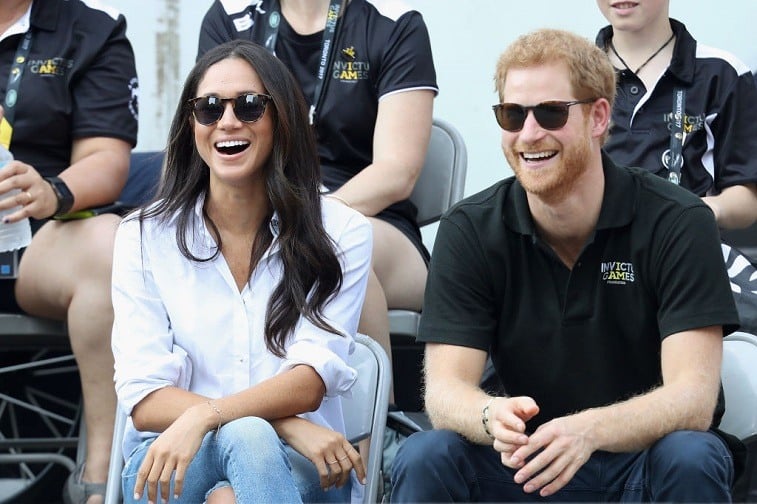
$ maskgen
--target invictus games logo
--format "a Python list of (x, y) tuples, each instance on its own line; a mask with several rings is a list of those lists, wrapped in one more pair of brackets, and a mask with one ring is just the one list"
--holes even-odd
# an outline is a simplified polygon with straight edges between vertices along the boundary
[(635, 280), (634, 268), (633, 264), (629, 262), (610, 261), (608, 262), (602, 262), (600, 266), (601, 268), (602, 280), (609, 284), (624, 285), (628, 283), (633, 283)]
[(342, 49), (340, 52), (341, 57), (334, 62), (332, 73), (332, 78), (344, 82), (355, 82), (361, 80), (368, 80), (370, 65), (368, 61), (359, 61), (357, 52), (354, 47), (350, 46)]
[(29, 60), (27, 64), (27, 68), (31, 73), (43, 76), (65, 76), (73, 65), (73, 60), (55, 57), (47, 59)]

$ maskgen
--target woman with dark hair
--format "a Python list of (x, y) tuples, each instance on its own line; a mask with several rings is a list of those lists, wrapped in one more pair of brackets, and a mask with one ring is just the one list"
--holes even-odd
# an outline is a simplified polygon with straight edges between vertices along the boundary
[(319, 194), (320, 177), (316, 149), (303, 97), (291, 74), (274, 56), (251, 42), (236, 41), (217, 46), (200, 59), (188, 76), (169, 134), (165, 168), (155, 201), (125, 219), (117, 232), (113, 276), (115, 382), (120, 405), (132, 416), (124, 443), (123, 491), (127, 503), (176, 496), (183, 502), (276, 502), (346, 500), (366, 477), (361, 457), (345, 438), (340, 396), (350, 389), (356, 372), (344, 363), (353, 346), (370, 267), (371, 227), (362, 214)]

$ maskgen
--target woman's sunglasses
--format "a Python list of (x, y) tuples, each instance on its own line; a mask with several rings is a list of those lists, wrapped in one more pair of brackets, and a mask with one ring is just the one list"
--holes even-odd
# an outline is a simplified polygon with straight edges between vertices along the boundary
[(245, 93), (233, 98), (220, 98), (216, 96), (204, 96), (195, 98), (188, 100), (196, 121), (202, 125), (208, 126), (220, 120), (224, 113), (226, 103), (231, 101), (234, 114), (238, 120), (248, 123), (257, 122), (264, 114), (268, 102), (272, 99), (269, 95), (257, 93)]
[(566, 101), (548, 101), (532, 106), (524, 106), (513, 103), (503, 103), (492, 106), (498, 124), (502, 129), (512, 132), (517, 132), (522, 129), (529, 111), (533, 111), (534, 116), (539, 125), (543, 128), (549, 130), (556, 130), (562, 128), (567, 122), (569, 115), (569, 107), (578, 104), (587, 104), (596, 101), (596, 99), (585, 99), (587, 100)]

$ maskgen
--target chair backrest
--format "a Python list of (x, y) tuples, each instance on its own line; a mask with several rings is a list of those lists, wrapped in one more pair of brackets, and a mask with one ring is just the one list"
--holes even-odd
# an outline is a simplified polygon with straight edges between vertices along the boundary
[[(357, 371), (357, 378), (351, 390), (351, 397), (342, 399), (346, 428), (346, 435), (350, 442), (355, 443), (370, 436), (370, 446), (368, 460), (364, 461), (366, 465), (367, 482), (364, 493), (364, 503), (376, 502), (381, 479), (381, 466), (382, 448), (387, 415), (390, 386), (390, 365), (387, 355), (377, 342), (366, 336), (358, 334), (356, 338), (356, 348), (347, 363)], [(123, 462), (122, 443), (127, 420), (127, 416), (119, 406), (116, 414), (105, 500), (105, 504), (115, 504), (120, 502), (121, 492), (120, 485)]]
[(726, 409), (720, 424), (721, 429), (744, 440), (757, 434), (757, 336), (746, 333), (737, 332), (727, 336), (724, 340), (721, 378), (725, 395)]
[(433, 121), (431, 135), (426, 159), (421, 173), (409, 198), (418, 209), (417, 222), (420, 227), (437, 221), (448, 208), (463, 197), (467, 165), (467, 153), (464, 141), (458, 130), (448, 122), (435, 118)]
[(357, 334), (355, 352), (349, 357), (348, 364), (357, 371), (357, 379), (351, 389), (351, 396), (342, 399), (347, 439), (353, 444), (370, 436), (370, 445), (368, 459), (364, 461), (366, 466), (367, 481), (364, 494), (364, 503), (376, 503), (381, 477), (381, 463), (383, 442), (387, 416), (391, 376), (391, 367), (386, 353), (376, 341), (365, 335)]

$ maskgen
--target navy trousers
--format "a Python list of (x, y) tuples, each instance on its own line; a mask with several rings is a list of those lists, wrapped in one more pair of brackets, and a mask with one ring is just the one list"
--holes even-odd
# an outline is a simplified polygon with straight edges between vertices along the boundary
[(491, 447), (473, 444), (454, 432), (445, 429), (414, 433), (401, 445), (394, 462), (392, 474), (393, 487), (391, 497), (392, 502), (588, 502), (615, 501), (638, 502), (730, 502), (734, 468), (731, 454), (724, 442), (713, 432), (679, 431), (665, 436), (647, 450), (631, 453), (595, 452), (567, 485), (554, 495), (544, 499), (535, 492), (528, 494), (512, 480), (515, 471), (501, 464), (500, 454)]

